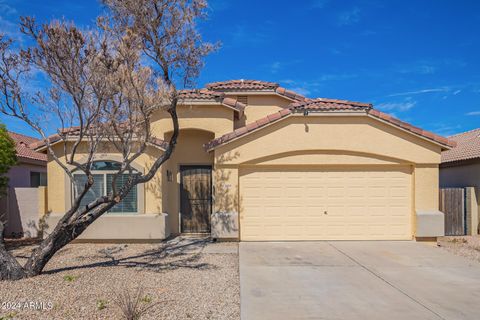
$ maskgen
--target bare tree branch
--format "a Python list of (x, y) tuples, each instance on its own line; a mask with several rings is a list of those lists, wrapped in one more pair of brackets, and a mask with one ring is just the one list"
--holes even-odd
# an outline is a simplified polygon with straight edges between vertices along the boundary
[[(33, 252), (23, 268), (19, 265), (0, 243), (0, 279), (11, 279), (38, 275), (52, 256), (61, 248), (80, 235), (88, 226), (123, 200), (136, 185), (150, 181), (165, 161), (169, 160), (177, 142), (179, 127), (176, 110), (178, 101), (177, 85), (192, 85), (203, 64), (203, 58), (216, 47), (202, 41), (196, 27), (196, 20), (203, 17), (206, 4), (203, 0), (103, 0), (108, 13), (98, 18), (97, 28), (82, 31), (72, 23), (57, 20), (47, 24), (37, 24), (34, 18), (21, 17), (21, 32), (31, 39), (34, 45), (16, 51), (10, 39), (0, 35), (0, 112), (24, 121), (40, 135), (51, 158), (70, 177), (74, 190), (73, 203), (50, 234)], [(134, 172), (132, 164), (162, 137), (153, 136), (150, 122), (154, 113), (167, 111), (173, 123), (173, 132), (164, 150), (146, 172)], [(121, 157), (120, 166), (113, 175), (110, 193), (101, 195), (87, 203), (83, 201), (96, 183), (92, 172), (99, 153), (118, 153)], [(34, 94), (27, 84), (36, 72), (48, 86), (39, 88)], [(74, 179), (77, 172), (86, 176), (84, 185), (79, 185)], [(53, 125), (60, 128), (54, 136), (48, 136)], [(2, 265), (4, 261), (9, 265), (8, 269)], [(122, 178), (125, 173), (129, 179)]]

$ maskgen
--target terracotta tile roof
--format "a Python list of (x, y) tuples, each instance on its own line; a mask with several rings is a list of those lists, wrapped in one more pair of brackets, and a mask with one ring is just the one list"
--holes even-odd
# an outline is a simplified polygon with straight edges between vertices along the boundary
[(225, 95), (222, 93), (204, 89), (193, 89), (191, 90), (183, 90), (179, 91), (179, 98), (181, 99), (190, 100), (214, 100), (222, 98)]
[(231, 80), (220, 82), (216, 82), (207, 84), (206, 86), (208, 90), (223, 92), (247, 91), (252, 91), (256, 92), (260, 91), (273, 92), (286, 97), (292, 100), (303, 101), (308, 99), (302, 95), (286, 89), (282, 87), (277, 83), (257, 80), (247, 80), (241, 79), (239, 80)]
[(256, 80), (248, 80), (241, 79), (237, 80), (231, 80), (219, 82), (210, 83), (205, 86), (209, 89), (216, 91), (227, 91), (231, 90), (236, 91), (242, 90), (246, 91), (250, 91), (255, 90), (255, 91), (268, 90), (274, 90), (279, 87), (279, 83), (268, 82)]
[(293, 113), (290, 109), (284, 109), (274, 113), (266, 117), (260, 119), (254, 122), (250, 123), (243, 127), (239, 128), (216, 139), (212, 140), (204, 145), (204, 147), (207, 151), (220, 145), (230, 141), (236, 138), (244, 135), (250, 132), (277, 121), (288, 116)]
[(205, 101), (213, 101), (218, 102), (234, 109), (241, 113), (242, 113), (246, 106), (243, 103), (239, 102), (235, 99), (225, 96), (226, 93), (213, 91), (205, 89), (195, 89), (193, 90), (182, 90), (178, 93), (181, 100), (185, 100), (190, 101), (190, 100)]
[(368, 114), (372, 116), (380, 119), (395, 125), (403, 129), (411, 132), (450, 148), (454, 147), (456, 145), (455, 141), (449, 139), (431, 132), (412, 125), (406, 122), (400, 120), (388, 114), (379, 111), (374, 109), (369, 109)]
[(305, 111), (314, 112), (327, 112), (350, 111), (364, 112), (368, 115), (382, 120), (445, 146), (446, 147), (452, 147), (456, 143), (446, 138), (424, 130), (402, 121), (387, 114), (374, 109), (372, 104), (342, 100), (328, 99), (320, 98), (310, 100), (300, 103), (292, 103), (288, 108), (267, 116), (236, 130), (211, 141), (204, 145), (205, 149), (209, 151), (216, 147), (267, 125), (273, 123), (294, 113), (300, 113)]
[[(165, 141), (161, 139), (155, 137), (151, 137), (151, 139), (150, 144), (156, 147), (158, 147), (164, 150), (168, 147), (168, 142)], [(79, 127), (70, 127), (72, 128), (67, 128), (63, 129), (62, 133), (67, 134), (67, 132), (69, 136), (78, 136), (79, 134)], [(37, 141), (33, 143), (29, 146), (31, 149), (38, 150), (46, 147), (46, 142), (42, 140), (37, 140)], [(47, 138), (50, 143), (53, 144), (62, 140), (61, 136), (58, 134), (54, 134), (47, 137)]]
[(450, 150), (442, 152), (442, 163), (446, 163), (450, 162), (480, 158), (480, 128), (455, 135), (449, 137), (449, 139), (454, 141), (458, 145)]
[(30, 159), (45, 162), (47, 161), (47, 156), (46, 154), (34, 151), (34, 149), (30, 146), (40, 141), (39, 139), (21, 134), (13, 132), (9, 132), (10, 137), (13, 139), (16, 145), (16, 153), (18, 158)]
[(305, 101), (301, 102), (296, 102), (289, 105), (289, 108), (293, 110), (327, 111), (337, 111), (343, 110), (350, 111), (363, 110), (367, 110), (372, 108), (372, 104), (342, 100), (331, 99), (321, 98), (315, 99), (309, 99)]
[(293, 91), (289, 90), (286, 89), (282, 87), (279, 87), (274, 91), (280, 95), (284, 96), (293, 100), (302, 101), (309, 100), (309, 99)]

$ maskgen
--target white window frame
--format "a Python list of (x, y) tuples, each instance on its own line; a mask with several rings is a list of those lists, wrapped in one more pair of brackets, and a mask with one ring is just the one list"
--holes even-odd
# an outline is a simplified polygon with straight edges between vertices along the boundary
[[(91, 173), (93, 175), (102, 175), (104, 184), (103, 187), (103, 195), (107, 195), (107, 174), (116, 174), (119, 172), (115, 170), (92, 170)], [(120, 215), (139, 214), (141, 206), (140, 197), (140, 189), (139, 184), (133, 187), (136, 188), (137, 195), (136, 197), (137, 207), (137, 211), (133, 212), (107, 212), (104, 214), (113, 215)], [(72, 199), (72, 205), (76, 196), (75, 187), (75, 181), (71, 181), (71, 191), (73, 196)], [(76, 175), (81, 176), (86, 174), (82, 172), (74, 172), (73, 174), (74, 178)], [(118, 161), (102, 160), (98, 160), (98, 162), (113, 162), (118, 163)], [(138, 171), (132, 168), (132, 173), (138, 173)], [(123, 174), (129, 174), (128, 173), (121, 173)]]

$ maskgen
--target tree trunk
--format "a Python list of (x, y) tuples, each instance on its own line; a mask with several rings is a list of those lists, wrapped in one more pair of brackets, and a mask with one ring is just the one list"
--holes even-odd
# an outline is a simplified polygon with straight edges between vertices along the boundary
[(35, 249), (25, 265), (25, 271), (28, 277), (32, 277), (40, 274), (43, 270), (46, 265), (56, 252), (62, 248), (73, 240), (80, 235), (81, 231), (78, 234), (71, 232), (71, 225), (63, 225), (61, 226), (57, 226), (53, 232), (46, 238), (41, 242), (39, 246)]
[(173, 107), (169, 110), (174, 126), (174, 131), (168, 147), (163, 156), (156, 160), (156, 161), (148, 173), (134, 182), (130, 181), (122, 188), (117, 200), (101, 203), (92, 209), (82, 213), (81, 217), (73, 218), (76, 212), (68, 211), (59, 222), (51, 234), (41, 242), (39, 246), (34, 250), (23, 268), (15, 258), (6, 250), (3, 239), (3, 224), (0, 223), (0, 280), (18, 280), (23, 278), (32, 277), (39, 275), (50, 260), (58, 251), (79, 236), (98, 218), (113, 207), (116, 203), (121, 201), (128, 193), (133, 186), (139, 183), (145, 183), (151, 180), (162, 164), (169, 159), (176, 145), (179, 129), (178, 118), (176, 112), (176, 105), (177, 101), (175, 97)]
[(0, 245), (0, 280), (18, 280), (26, 277), (27, 275), (25, 271), (22, 267), (12, 255), (6, 250), (4, 245)]
[(25, 265), (25, 271), (28, 277), (31, 277), (39, 275), (55, 253), (82, 234), (95, 220), (113, 207), (116, 203), (109, 202), (92, 210), (87, 214), (94, 218), (88, 219), (81, 219), (68, 223), (61, 219), (51, 234), (41, 242), (39, 246), (35, 249)]
[[(0, 237), (0, 280), (17, 280), (29, 277), (33, 277), (39, 275), (56, 252), (75, 239), (89, 226), (97, 219), (91, 219), (66, 223), (65, 219), (61, 219), (51, 234), (41, 242), (39, 246), (32, 253), (24, 267), (20, 265), (13, 255), (7, 251), (3, 240), (3, 236)], [(91, 211), (96, 214), (97, 218), (114, 206), (114, 203), (108, 203)], [(0, 231), (3, 231), (3, 226), (0, 226)]]
[(3, 236), (4, 226), (2, 222), (0, 222), (0, 280), (18, 280), (26, 277), (25, 271), (15, 258), (15, 257), (10, 254), (6, 249), (4, 240)]

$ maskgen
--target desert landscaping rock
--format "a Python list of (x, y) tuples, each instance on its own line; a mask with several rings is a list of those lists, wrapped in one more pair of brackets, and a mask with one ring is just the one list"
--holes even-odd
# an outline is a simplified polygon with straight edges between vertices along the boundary
[(450, 236), (442, 237), (438, 239), (438, 246), (457, 255), (463, 256), (476, 261), (480, 262), (480, 236)]
[[(130, 244), (126, 245), (106, 244), (69, 244), (51, 260), (43, 274), (35, 278), (12, 282), (0, 282), (0, 302), (5, 303), (21, 303), (21, 309), (0, 309), (0, 317), (10, 316), (15, 319), (122, 319), (121, 312), (115, 304), (115, 291), (128, 290), (134, 291), (140, 286), (144, 288), (144, 303), (154, 305), (141, 319), (240, 319), (240, 306), (237, 243), (213, 243), (207, 240), (177, 238), (161, 244)], [(25, 256), (33, 247), (25, 247), (14, 251), (18, 258)], [(31, 303), (36, 303), (37, 311)]]

